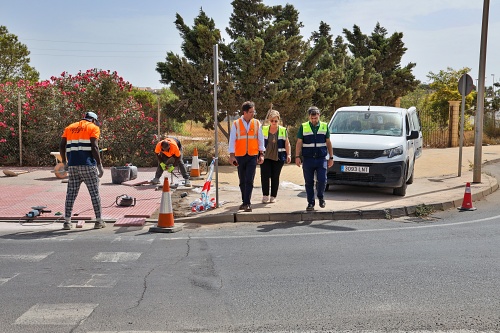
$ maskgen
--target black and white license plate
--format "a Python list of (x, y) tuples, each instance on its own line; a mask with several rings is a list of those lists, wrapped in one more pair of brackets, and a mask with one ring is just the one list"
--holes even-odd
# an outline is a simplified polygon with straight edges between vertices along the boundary
[(369, 167), (367, 166), (357, 166), (341, 165), (341, 172), (345, 172), (362, 173), (369, 173)]

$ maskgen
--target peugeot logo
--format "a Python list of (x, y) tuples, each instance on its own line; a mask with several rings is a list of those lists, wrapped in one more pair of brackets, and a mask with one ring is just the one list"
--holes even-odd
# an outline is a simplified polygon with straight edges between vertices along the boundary
[(359, 152), (358, 151), (354, 151), (354, 157), (359, 158)]

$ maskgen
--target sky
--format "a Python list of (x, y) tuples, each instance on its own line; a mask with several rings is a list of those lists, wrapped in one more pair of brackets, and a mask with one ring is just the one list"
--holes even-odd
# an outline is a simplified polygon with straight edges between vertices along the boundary
[[(0, 0), (0, 22), (30, 50), (30, 63), (40, 74), (41, 81), (60, 74), (65, 71), (72, 74), (94, 68), (115, 71), (126, 80), (136, 87), (149, 87), (155, 89), (164, 87), (156, 70), (156, 63), (164, 61), (169, 50), (182, 56), (181, 47), (182, 40), (174, 24), (176, 12), (180, 15), (188, 26), (192, 27), (194, 19), (202, 8), (208, 17), (213, 18), (217, 28), (221, 30), (227, 42), (228, 38), (225, 32), (232, 12), (231, 0), (84, 0)], [(389, 33), (401, 32), (407, 51), (400, 64), (417, 63), (413, 73), (417, 79), (425, 83), (429, 82), (427, 75), (451, 68), (457, 70), (467, 67), (472, 68), (469, 73), (475, 81), (478, 77), (484, 0), (270, 0), (263, 0), (267, 6), (291, 4), (299, 11), (299, 19), (304, 25), (300, 32), (306, 40), (322, 21), (329, 24), (335, 37), (341, 35), (344, 28), (351, 30), (354, 25), (358, 25), (364, 34), (370, 35), (378, 21)], [(500, 0), (490, 0), (485, 79), (485, 86), (491, 86), (493, 82), (500, 82)]]

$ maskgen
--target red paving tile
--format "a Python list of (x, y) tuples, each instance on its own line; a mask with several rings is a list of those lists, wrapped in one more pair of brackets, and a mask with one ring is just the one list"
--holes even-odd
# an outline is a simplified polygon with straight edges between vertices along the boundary
[[(58, 179), (48, 170), (36, 170), (18, 177), (0, 177), (0, 217), (4, 219), (10, 218), (15, 219), (22, 218), (30, 211), (32, 206), (46, 206), (52, 212), (43, 214), (44, 217), (56, 216), (57, 211), (64, 214), (64, 207), (67, 184)], [(155, 185), (128, 186), (112, 183), (110, 174), (108, 169), (101, 181), (100, 189), (103, 219), (117, 219), (125, 217), (149, 217), (159, 208), (162, 191), (155, 191)], [(95, 217), (87, 187), (82, 183), (73, 211), (74, 220), (80, 218)], [(136, 198), (136, 205), (130, 207), (116, 206), (116, 199), (123, 194)], [(151, 179), (155, 172), (150, 172), (149, 177), (143, 176)]]

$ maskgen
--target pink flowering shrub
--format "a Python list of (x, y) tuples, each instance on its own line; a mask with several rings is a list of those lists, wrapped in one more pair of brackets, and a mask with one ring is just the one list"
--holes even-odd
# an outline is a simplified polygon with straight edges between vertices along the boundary
[[(31, 84), (27, 81), (9, 82), (0, 85), (0, 165), (19, 165), (19, 148), (23, 153), (23, 165), (38, 166), (53, 166), (54, 160), (50, 152), (59, 150), (60, 137), (65, 127), (71, 123), (80, 120), (88, 110), (97, 113), (102, 124), (100, 147), (109, 149), (101, 154), (106, 166), (122, 165), (129, 162), (139, 166), (148, 166), (157, 164), (151, 150), (155, 148), (151, 141), (157, 126), (157, 112), (152, 108), (144, 107), (135, 101), (130, 93), (132, 85), (114, 72), (93, 69), (73, 75), (63, 72), (60, 77), (53, 77), (49, 80)], [(21, 129), (19, 132), (19, 107), (21, 111)], [(22, 139), (21, 148), (19, 144), (19, 135)]]

